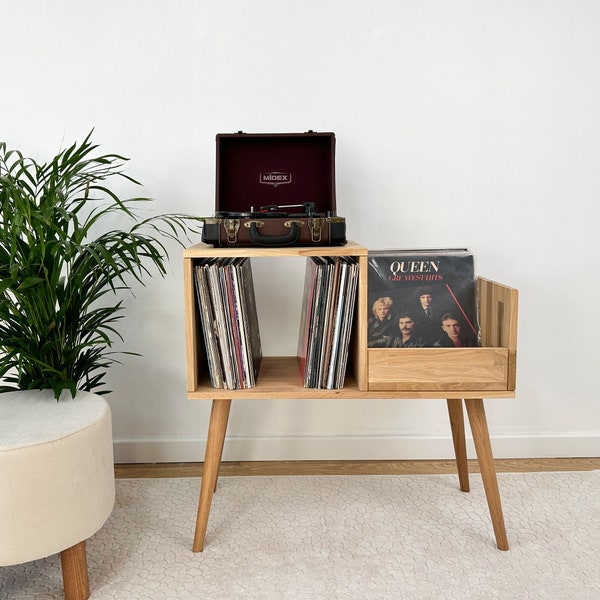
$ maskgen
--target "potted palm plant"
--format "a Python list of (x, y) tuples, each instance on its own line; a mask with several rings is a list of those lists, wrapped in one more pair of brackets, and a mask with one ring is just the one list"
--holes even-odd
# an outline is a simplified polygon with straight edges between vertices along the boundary
[(65, 389), (74, 397), (78, 390), (106, 393), (104, 378), (109, 366), (118, 361), (111, 347), (117, 338), (122, 339), (117, 327), (124, 314), (120, 293), (154, 272), (165, 276), (167, 255), (164, 242), (169, 238), (179, 241), (189, 233), (198, 231), (200, 219), (184, 214), (166, 214), (141, 218), (138, 210), (152, 200), (140, 197), (121, 199), (111, 184), (124, 179), (135, 185), (140, 184), (125, 173), (126, 158), (116, 154), (102, 154), (92, 142), (90, 133), (82, 143), (75, 143), (43, 165), (0, 142), (0, 392), (37, 389), (52, 389), (57, 400)]

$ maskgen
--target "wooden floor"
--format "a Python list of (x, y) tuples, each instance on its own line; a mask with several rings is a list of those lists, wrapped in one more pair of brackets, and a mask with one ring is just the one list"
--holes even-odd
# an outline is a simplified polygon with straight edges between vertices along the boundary
[[(452, 460), (420, 460), (416, 461), (256, 461), (222, 462), (219, 476), (265, 476), (288, 475), (378, 475), (401, 474), (448, 474), (456, 473), (456, 463)], [(495, 464), (497, 472), (584, 471), (600, 469), (600, 458), (545, 458), (543, 459), (496, 459)], [(115, 464), (115, 475), (117, 479), (130, 478), (157, 478), (202, 477), (203, 463), (146, 463), (142, 464)], [(476, 474), (479, 470), (477, 460), (469, 460), (469, 471)]]

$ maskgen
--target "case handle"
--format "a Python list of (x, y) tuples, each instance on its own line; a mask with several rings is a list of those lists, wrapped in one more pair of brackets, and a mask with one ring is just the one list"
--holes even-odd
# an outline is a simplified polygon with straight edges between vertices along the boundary
[(251, 222), (250, 229), (250, 239), (253, 244), (263, 246), (285, 246), (294, 244), (298, 241), (300, 233), (298, 223), (294, 221), (289, 221), (284, 224), (290, 227), (290, 232), (284, 235), (274, 236), (267, 236), (260, 233), (255, 222)]

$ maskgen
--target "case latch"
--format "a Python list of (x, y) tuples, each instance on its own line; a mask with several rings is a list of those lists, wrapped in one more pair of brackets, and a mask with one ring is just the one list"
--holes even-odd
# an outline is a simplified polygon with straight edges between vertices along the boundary
[(317, 243), (321, 242), (322, 236), (322, 230), (325, 224), (325, 218), (308, 218), (308, 224), (311, 234), (311, 239), (313, 243)]
[(240, 219), (223, 219), (223, 226), (225, 230), (227, 237), (227, 241), (229, 244), (233, 244), (237, 243), (237, 235), (240, 225)]

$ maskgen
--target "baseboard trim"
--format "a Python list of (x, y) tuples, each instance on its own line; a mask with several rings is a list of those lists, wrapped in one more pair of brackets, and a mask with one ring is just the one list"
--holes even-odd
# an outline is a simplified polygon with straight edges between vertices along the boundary
[[(435, 475), (448, 474), (457, 475), (456, 460), (424, 460), (362, 461), (254, 461), (222, 462), (219, 471), (219, 477), (238, 476), (287, 476), (384, 475)], [(494, 461), (497, 473), (560, 472), (595, 471), (600, 475), (600, 458), (528, 458), (524, 459), (498, 459)], [(116, 479), (202, 477), (204, 464), (200, 462), (187, 462), (183, 463), (120, 464), (114, 466)], [(481, 472), (477, 460), (468, 460), (468, 471), (472, 474)]]
[[(222, 461), (262, 461), (419, 460), (441, 460), (454, 458), (452, 441), (449, 436), (396, 436), (392, 437), (356, 436), (238, 437), (227, 437)], [(491, 441), (495, 458), (502, 459), (527, 458), (600, 457), (600, 433), (576, 435), (551, 434), (507, 435), (492, 436)], [(114, 442), (115, 463), (162, 463), (203, 462), (206, 439), (184, 440), (118, 440)], [(472, 441), (467, 439), (468, 458), (476, 458)]]

